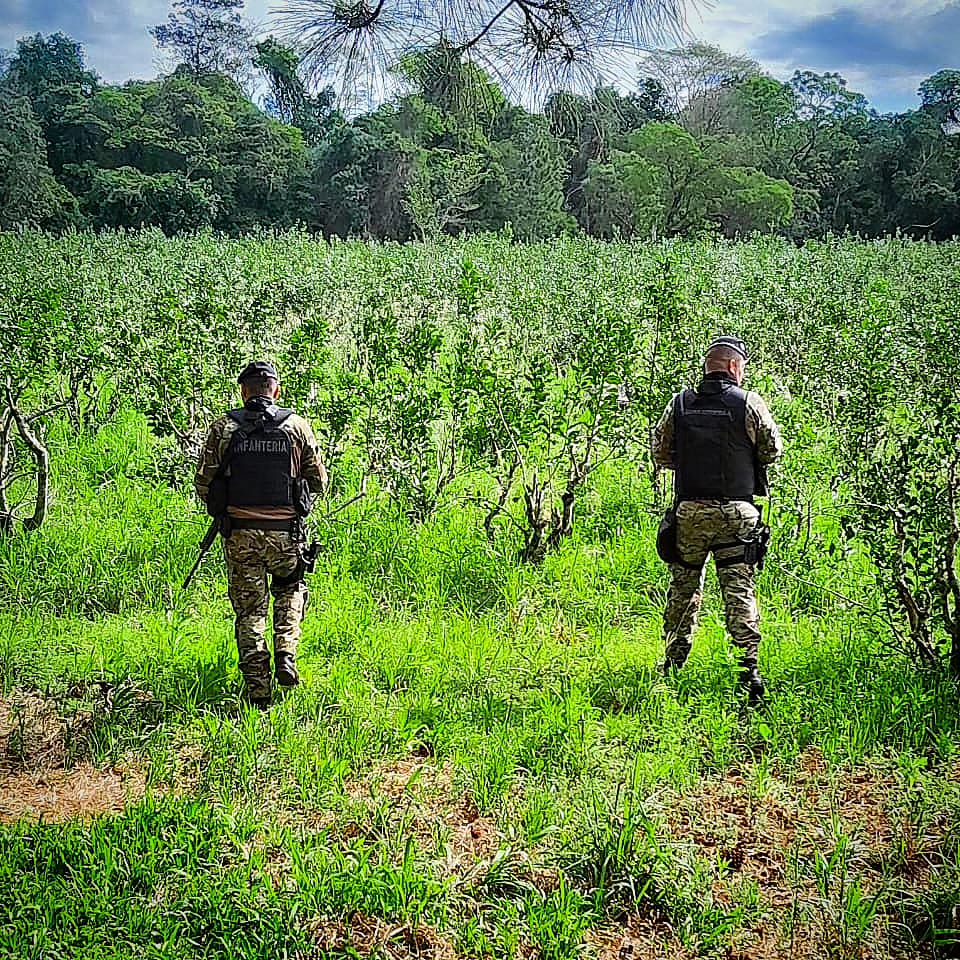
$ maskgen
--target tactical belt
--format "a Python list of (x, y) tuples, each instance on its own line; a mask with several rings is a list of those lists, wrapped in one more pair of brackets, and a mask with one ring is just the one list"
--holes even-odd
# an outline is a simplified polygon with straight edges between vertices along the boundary
[(751, 504), (755, 503), (752, 497), (736, 497), (732, 498), (720, 497), (700, 497), (696, 498), (688, 497), (677, 501), (678, 503), (683, 502), (712, 503), (718, 503), (725, 504), (746, 502)]
[(231, 530), (253, 530), (294, 532), (298, 521), (294, 519), (279, 520), (251, 519), (229, 517), (229, 525)]
[[(711, 552), (713, 552), (715, 567), (721, 568), (745, 562), (745, 544), (740, 541), (726, 543), (718, 544), (711, 547)], [(731, 556), (722, 557), (718, 557), (716, 551), (721, 550), (728, 550), (740, 547), (740, 552)]]

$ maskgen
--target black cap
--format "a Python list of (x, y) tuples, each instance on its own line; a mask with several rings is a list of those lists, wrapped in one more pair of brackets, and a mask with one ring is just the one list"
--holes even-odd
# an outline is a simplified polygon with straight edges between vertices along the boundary
[(242, 384), (249, 379), (270, 379), (279, 380), (278, 374), (276, 368), (270, 363), (266, 361), (255, 361), (248, 364), (240, 374), (237, 379), (238, 384)]
[(735, 351), (741, 355), (744, 361), (748, 360), (748, 353), (747, 346), (744, 340), (736, 336), (726, 335), (715, 337), (707, 349), (707, 353), (718, 347), (725, 347)]

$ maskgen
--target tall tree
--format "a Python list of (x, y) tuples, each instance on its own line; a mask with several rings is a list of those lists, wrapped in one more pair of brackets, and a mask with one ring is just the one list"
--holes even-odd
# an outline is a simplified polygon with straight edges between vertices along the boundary
[[(796, 122), (788, 128), (790, 148), (781, 168), (796, 186), (798, 198), (807, 197), (813, 202), (798, 204), (801, 214), (797, 222), (799, 235), (848, 230), (871, 232), (876, 208), (864, 205), (863, 144), (882, 128), (864, 95), (849, 88), (846, 80), (837, 72), (796, 71), (789, 83), (794, 96)], [(868, 217), (858, 223), (851, 222), (848, 211), (872, 209)], [(873, 193), (874, 187), (868, 184), (867, 193)]]
[(269, 83), (270, 91), (267, 103), (268, 108), (277, 118), (286, 123), (293, 124), (296, 118), (302, 111), (308, 95), (306, 88), (299, 74), (299, 57), (293, 49), (281, 43), (272, 36), (256, 45), (253, 66), (262, 72)]
[(594, 162), (607, 163), (612, 151), (625, 149), (627, 134), (649, 122), (662, 122), (668, 119), (667, 107), (662, 86), (653, 78), (643, 78), (640, 83), (638, 92), (623, 95), (611, 87), (599, 86), (587, 97), (564, 93), (555, 94), (548, 100), (545, 111), (552, 133), (564, 146), (568, 164), (565, 186), (565, 202), (570, 213), (579, 218), (583, 212), (585, 200), (583, 188), (589, 165)]
[(270, 86), (265, 105), (268, 113), (285, 123), (295, 126), (300, 129), (308, 146), (316, 146), (331, 128), (343, 119), (335, 108), (335, 94), (328, 87), (315, 96), (311, 96), (301, 75), (299, 57), (295, 51), (271, 36), (256, 45), (253, 66), (263, 74)]
[(55, 103), (47, 101), (51, 94), (65, 87), (74, 87), (86, 95), (92, 94), (97, 88), (97, 79), (95, 74), (85, 68), (81, 45), (60, 32), (47, 36), (38, 34), (18, 40), (16, 52), (7, 65), (5, 81), (20, 93), (29, 98), (36, 108), (55, 107)]
[(178, 65), (183, 65), (196, 77), (211, 73), (222, 73), (238, 78), (251, 57), (252, 33), (241, 16), (245, 0), (175, 0), (166, 23), (152, 27), (150, 31), (160, 49), (170, 49)]
[(0, 100), (0, 229), (6, 230), (24, 226), (41, 227), (53, 227), (61, 225), (69, 216), (75, 205), (71, 196), (56, 180), (47, 164), (45, 144), (40, 126), (27, 99), (22, 97), (2, 96)]
[(477, 128), (487, 133), (508, 108), (508, 100), (503, 91), (484, 69), (469, 61), (461, 51), (444, 41), (434, 47), (408, 55), (393, 70), (407, 85), (427, 103), (466, 126)]
[(48, 160), (54, 172), (59, 175), (64, 165), (77, 159), (75, 137), (79, 131), (73, 128), (68, 118), (81, 114), (85, 106), (99, 89), (97, 76), (85, 67), (81, 45), (60, 32), (46, 37), (40, 34), (21, 39), (5, 73), (4, 85), (15, 94), (25, 97), (30, 103), (46, 141)]
[(960, 70), (946, 69), (940, 71), (921, 83), (919, 92), (923, 106), (938, 116), (942, 123), (953, 125), (960, 125)]
[(546, 117), (528, 114), (518, 109), (493, 146), (502, 175), (498, 180), (496, 189), (486, 198), (488, 209), (486, 225), (497, 230), (509, 223), (514, 236), (521, 240), (536, 240), (576, 231), (576, 222), (565, 209), (565, 187), (567, 172), (563, 145), (551, 132)]
[(378, 99), (391, 83), (390, 68), (411, 53), (447, 44), (451, 50), (483, 67), (507, 93), (519, 99), (526, 95), (542, 96), (561, 88), (588, 90), (628, 68), (631, 52), (674, 35), (683, 15), (684, 0), (478, 0), (469, 4), (458, 0), (358, 0), (285, 0), (276, 19), (287, 38), (301, 50), (315, 79), (333, 84), (341, 96), (354, 95), (358, 90)]
[(674, 124), (649, 123), (628, 137), (629, 151), (614, 151), (609, 164), (591, 164), (585, 185), (588, 218), (623, 233), (662, 236), (682, 235), (720, 229), (729, 235), (781, 228), (793, 217), (793, 190), (785, 181), (776, 180), (755, 169), (727, 164), (686, 130)]
[(642, 64), (643, 71), (659, 83), (671, 114), (679, 118), (678, 123), (697, 136), (721, 132), (732, 91), (737, 84), (760, 73), (759, 64), (748, 57), (730, 54), (711, 44), (692, 42), (676, 48), (649, 53)]
[(821, 74), (811, 71), (796, 71), (791, 79), (790, 84), (796, 99), (798, 119), (811, 121), (820, 126), (835, 122), (863, 116), (869, 114), (869, 103), (863, 94), (850, 90), (845, 79), (837, 72), (828, 72)]

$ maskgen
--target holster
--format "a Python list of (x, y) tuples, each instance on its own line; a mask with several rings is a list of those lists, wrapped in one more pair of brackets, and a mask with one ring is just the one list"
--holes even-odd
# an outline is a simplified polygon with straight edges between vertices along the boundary
[(755, 529), (751, 537), (744, 540), (744, 563), (755, 566), (759, 570), (763, 569), (765, 557), (768, 549), (771, 536), (771, 528), (766, 523), (760, 523)]
[(765, 556), (767, 552), (771, 535), (771, 529), (767, 524), (759, 522), (750, 535), (729, 543), (718, 544), (714, 546), (714, 550), (728, 550), (738, 546), (742, 548), (742, 553), (716, 558), (715, 563), (718, 568), (730, 566), (741, 563), (754, 566), (759, 570), (763, 569)]

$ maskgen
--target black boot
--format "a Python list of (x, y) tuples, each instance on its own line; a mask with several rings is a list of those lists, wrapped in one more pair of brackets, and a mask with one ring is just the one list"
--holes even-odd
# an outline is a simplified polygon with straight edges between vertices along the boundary
[(764, 682), (756, 665), (749, 666), (745, 665), (740, 675), (740, 683), (747, 688), (748, 694), (748, 702), (750, 706), (756, 706), (765, 702), (766, 698)]
[(278, 685), (282, 687), (293, 687), (299, 684), (299, 676), (296, 668), (294, 655), (288, 652), (278, 652), (275, 657), (275, 674)]
[(243, 697), (247, 704), (256, 709), (263, 711), (269, 710), (272, 704), (272, 698), (269, 680), (265, 682), (260, 682), (255, 685), (248, 684), (244, 690)]

